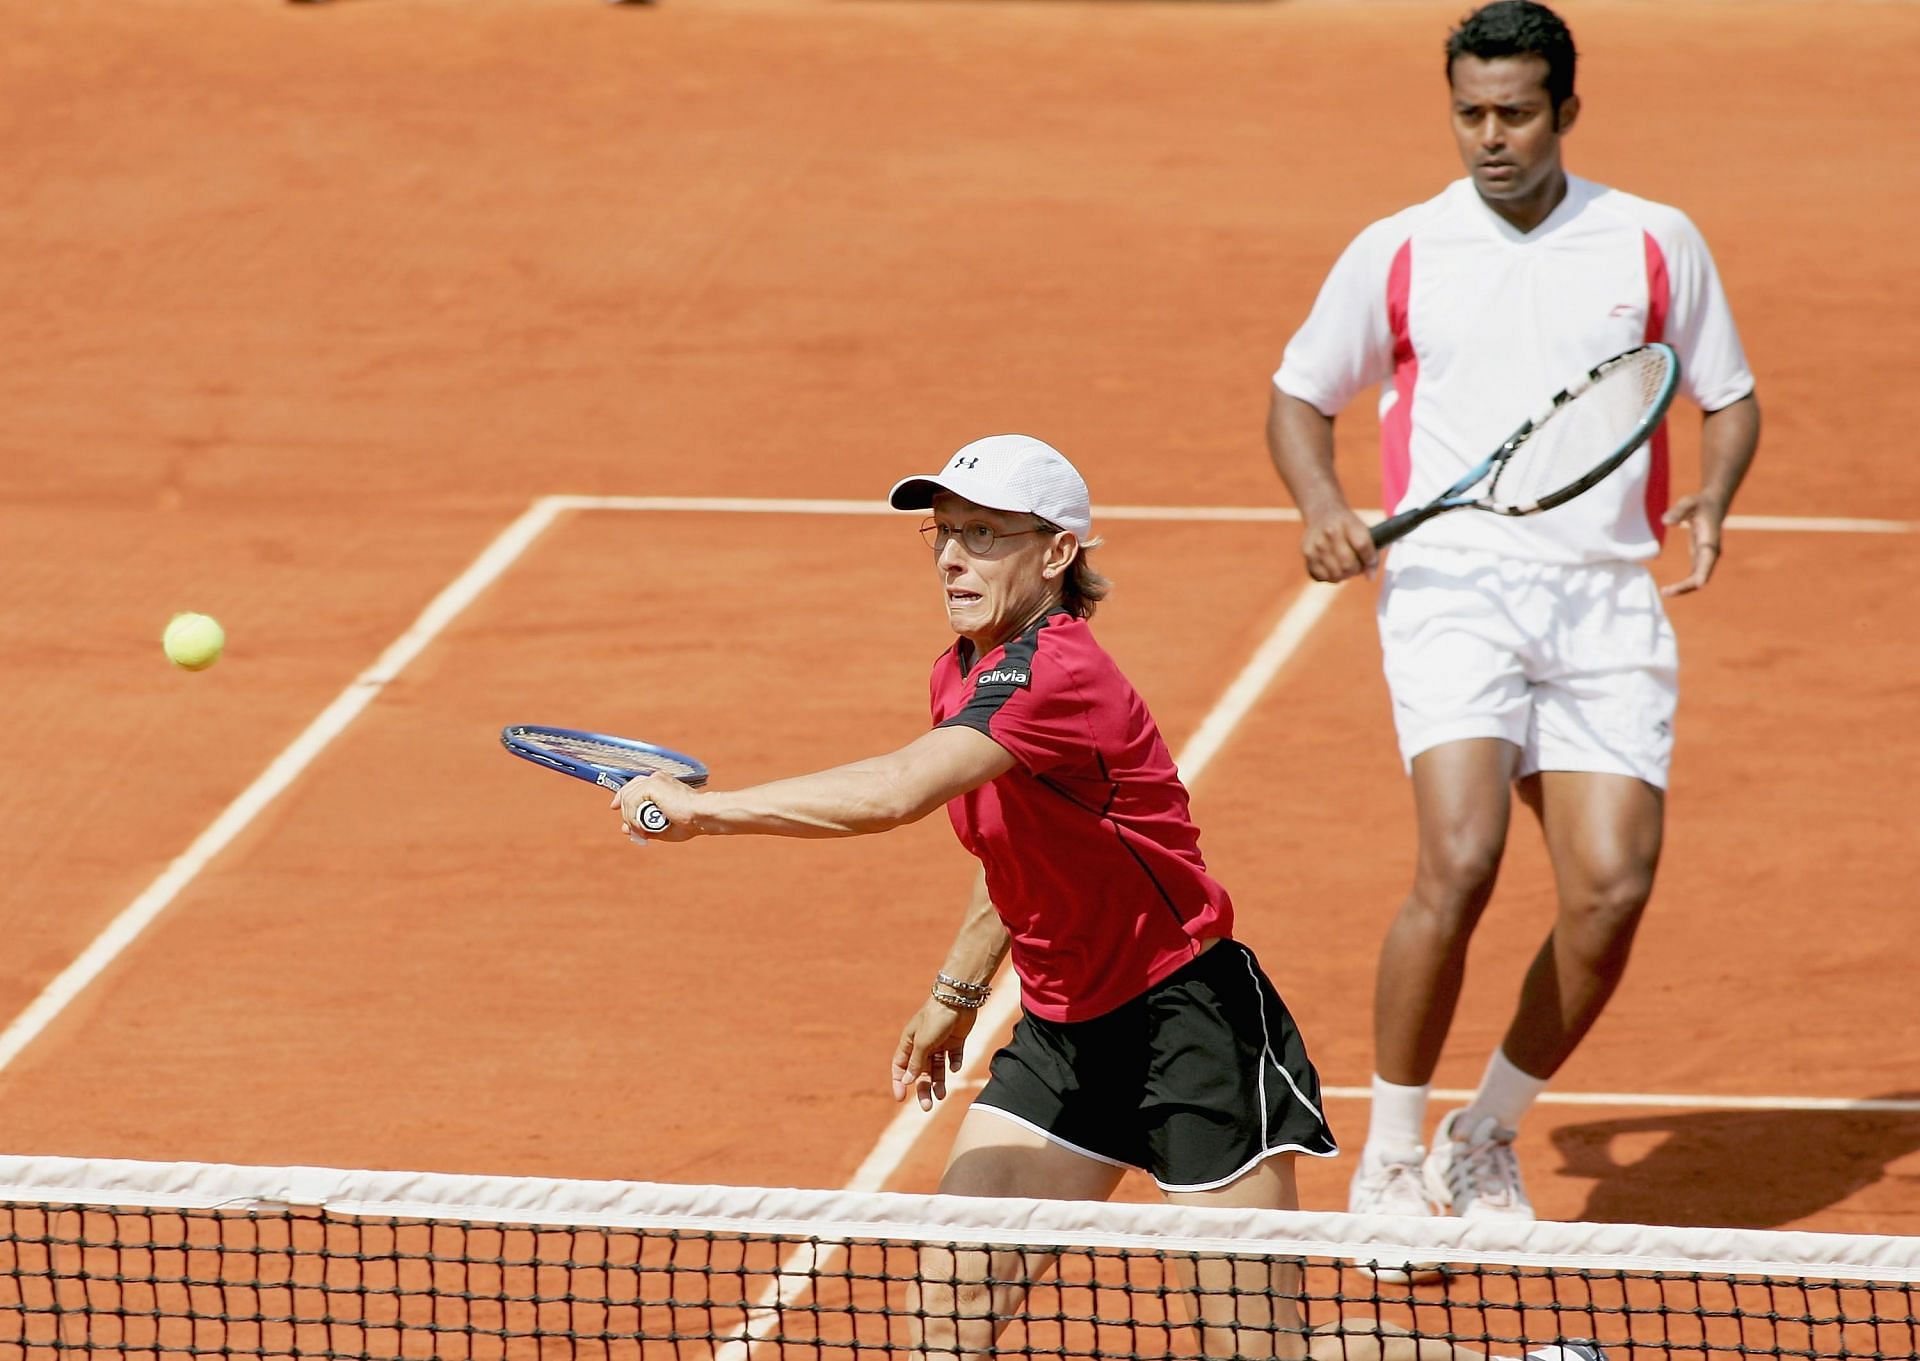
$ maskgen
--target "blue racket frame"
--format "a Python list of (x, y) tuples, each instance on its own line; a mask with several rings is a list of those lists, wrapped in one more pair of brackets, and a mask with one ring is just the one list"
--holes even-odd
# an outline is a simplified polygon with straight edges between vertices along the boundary
[(501, 743), (511, 754), (575, 778), (616, 791), (634, 779), (656, 773), (640, 765), (628, 767), (570, 756), (538, 744), (542, 735), (600, 744), (639, 755), (651, 756), (690, 767), (691, 773), (674, 776), (692, 787), (704, 786), (709, 775), (705, 764), (690, 755), (646, 742), (597, 732), (544, 725), (517, 724), (502, 728)]

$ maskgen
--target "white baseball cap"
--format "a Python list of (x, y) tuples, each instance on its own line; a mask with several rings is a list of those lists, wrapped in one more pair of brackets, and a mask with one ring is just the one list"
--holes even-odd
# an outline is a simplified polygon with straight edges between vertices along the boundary
[(935, 492), (942, 489), (989, 509), (1031, 514), (1074, 534), (1084, 545), (1091, 535), (1090, 499), (1086, 484), (1072, 464), (1054, 448), (1039, 439), (1017, 433), (986, 437), (961, 447), (941, 472), (904, 478), (889, 491), (889, 505), (900, 510), (930, 509)]

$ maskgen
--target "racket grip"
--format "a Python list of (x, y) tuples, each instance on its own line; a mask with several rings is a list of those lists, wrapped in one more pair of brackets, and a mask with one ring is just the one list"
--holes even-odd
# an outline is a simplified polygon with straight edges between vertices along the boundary
[(1426, 505), (1390, 517), (1370, 527), (1369, 534), (1376, 548), (1384, 547), (1403, 536), (1422, 523), (1451, 507), (1447, 506)]
[[(667, 830), (672, 823), (652, 800), (643, 800), (634, 809), (633, 824), (649, 834), (659, 834)], [(635, 778), (645, 778), (606, 772), (602, 772), (595, 782), (616, 792), (622, 789)]]

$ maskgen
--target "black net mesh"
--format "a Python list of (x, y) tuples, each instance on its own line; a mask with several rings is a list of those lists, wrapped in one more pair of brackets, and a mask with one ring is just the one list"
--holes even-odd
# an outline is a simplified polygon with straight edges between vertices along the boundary
[(15, 1202), (0, 1206), (0, 1361), (78, 1353), (111, 1357), (550, 1358), (932, 1355), (1149, 1358), (1299, 1356), (1367, 1361), (1463, 1361), (1590, 1339), (1610, 1358), (1916, 1357), (1913, 1283), (1740, 1274), (1714, 1269), (1664, 1271), (1482, 1262), (1423, 1267), (1396, 1283), (1340, 1259), (1277, 1254), (1256, 1240), (1222, 1253), (1079, 1244), (1061, 1249), (955, 1244), (931, 1226), (922, 1238), (814, 1238), (805, 1234), (503, 1223), (339, 1213), (313, 1206), (208, 1209)]

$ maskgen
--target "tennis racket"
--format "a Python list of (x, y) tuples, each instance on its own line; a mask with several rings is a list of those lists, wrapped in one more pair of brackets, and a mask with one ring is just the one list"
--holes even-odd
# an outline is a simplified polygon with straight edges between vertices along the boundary
[[(706, 783), (708, 768), (694, 757), (649, 743), (587, 731), (537, 725), (510, 725), (502, 730), (501, 743), (515, 756), (616, 792), (633, 779), (664, 774), (696, 788)], [(644, 831), (657, 834), (666, 830), (670, 822), (655, 804), (644, 801), (637, 810), (637, 820)]]
[(1523, 424), (1496, 451), (1432, 501), (1384, 520), (1370, 529), (1375, 546), (1385, 546), (1425, 522), (1450, 511), (1469, 508), (1507, 516), (1530, 515), (1557, 507), (1592, 488), (1623, 464), (1650, 437), (1663, 418), (1676, 391), (1680, 368), (1677, 353), (1665, 344), (1651, 342), (1606, 360), (1553, 398), (1543, 411)]

